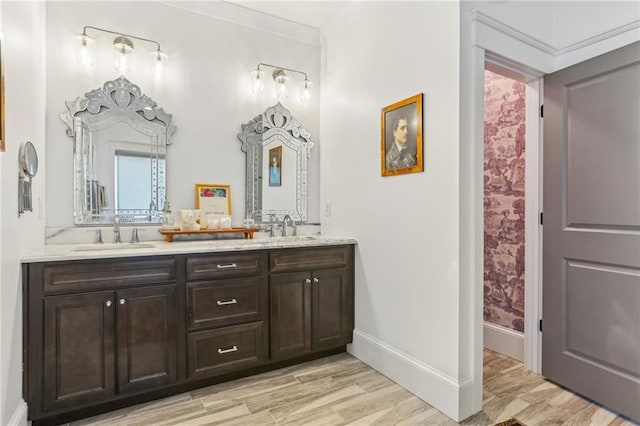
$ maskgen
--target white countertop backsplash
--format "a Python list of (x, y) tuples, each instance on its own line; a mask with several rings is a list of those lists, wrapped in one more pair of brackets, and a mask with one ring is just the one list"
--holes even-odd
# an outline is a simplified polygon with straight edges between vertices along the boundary
[[(163, 236), (159, 234), (156, 227), (137, 227), (146, 231), (139, 233), (140, 243), (134, 244), (128, 243), (132, 227), (121, 227), (122, 244), (112, 244), (112, 230), (108, 228), (102, 228), (103, 245), (93, 243), (96, 228), (71, 228), (47, 229), (47, 243), (44, 247), (32, 251), (24, 255), (21, 260), (25, 263), (126, 257), (233, 251), (259, 250), (265, 249), (325, 246), (349, 244), (356, 244), (356, 240), (348, 237), (328, 237), (319, 235), (320, 225), (301, 225), (298, 229), (300, 235), (296, 237), (269, 237), (269, 232), (257, 232), (253, 239), (222, 238), (191, 241), (179, 240), (177, 235), (174, 241), (170, 243), (165, 241)], [(316, 234), (312, 233), (315, 227)]]

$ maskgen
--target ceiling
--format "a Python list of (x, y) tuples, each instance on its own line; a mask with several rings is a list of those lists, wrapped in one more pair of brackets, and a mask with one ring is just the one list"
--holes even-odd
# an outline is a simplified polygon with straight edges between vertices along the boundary
[(233, 0), (225, 0), (231, 3), (266, 14), (315, 28), (321, 28), (327, 25), (345, 9), (349, 5), (350, 1), (306, 1), (302, 0), (296, 1), (267, 1)]

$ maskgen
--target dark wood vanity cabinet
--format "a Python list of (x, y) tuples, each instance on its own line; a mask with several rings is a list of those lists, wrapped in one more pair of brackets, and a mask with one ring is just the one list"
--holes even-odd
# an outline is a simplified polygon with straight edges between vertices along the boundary
[(270, 286), (271, 355), (274, 360), (285, 359), (324, 349), (343, 346), (352, 341), (352, 333), (354, 325), (353, 246), (341, 246), (325, 248), (312, 248), (297, 250), (272, 251), (270, 255), (271, 265)]
[(353, 245), (182, 255), (32, 263), (23, 265), (24, 293), (24, 395), (34, 424), (57, 424), (164, 396), (344, 350), (352, 338), (354, 284)]

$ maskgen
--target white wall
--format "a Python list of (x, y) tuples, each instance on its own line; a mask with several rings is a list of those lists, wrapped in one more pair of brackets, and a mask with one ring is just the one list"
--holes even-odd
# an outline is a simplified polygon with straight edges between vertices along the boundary
[[(358, 239), (356, 266), (356, 333), (352, 352), (453, 418), (458, 418), (458, 387), (468, 379), (460, 376), (458, 361), (458, 164), (458, 26), (458, 4), (451, 2), (384, 3), (365, 4), (355, 20), (332, 26), (325, 34), (321, 128), (322, 140), (322, 203), (331, 203), (331, 217), (323, 217), (323, 233), (331, 235), (352, 235)], [(380, 177), (380, 108), (418, 93), (424, 93), (424, 173)]]
[[(199, 4), (181, 3), (176, 7), (152, 2), (119, 2), (115, 8), (112, 3), (92, 2), (49, 2), (47, 6), (47, 82), (47, 141), (51, 148), (46, 160), (49, 164), (46, 227), (64, 227), (73, 225), (72, 139), (66, 136), (64, 125), (57, 115), (65, 109), (64, 103), (100, 86), (106, 81), (118, 77), (114, 69), (111, 45), (113, 35), (88, 31), (96, 40), (99, 53), (95, 73), (90, 76), (82, 74), (75, 59), (71, 37), (80, 33), (85, 24), (157, 40), (169, 56), (168, 77), (162, 84), (156, 84), (142, 62), (153, 47), (134, 40), (138, 62), (128, 78), (172, 115), (177, 128), (173, 143), (168, 149), (168, 199), (174, 209), (194, 207), (194, 183), (231, 183), (234, 223), (241, 223), (244, 216), (245, 158), (236, 135), (241, 131), (241, 125), (277, 102), (267, 87), (262, 98), (256, 99), (250, 95), (250, 71), (263, 62), (306, 71), (316, 83), (316, 94), (320, 89), (320, 49), (317, 31), (264, 15), (257, 14), (240, 7), (220, 2)], [(293, 93), (283, 103), (312, 134), (312, 140), (316, 142), (310, 161), (308, 217), (310, 222), (319, 222), (319, 96), (315, 96), (310, 105), (303, 105)], [(283, 34), (293, 32), (298, 40)], [(191, 12), (187, 7), (198, 8), (198, 13)], [(218, 20), (210, 14), (225, 15)], [(222, 14), (231, 10), (240, 15)], [(244, 25), (233, 23), (240, 20)]]
[[(45, 72), (45, 4), (35, 2), (1, 2), (0, 7), (1, 19), (0, 23), (4, 36), (5, 92), (6, 152), (0, 154), (0, 192), (2, 196), (0, 203), (0, 392), (0, 424), (9, 424), (20, 421), (26, 422), (26, 406), (21, 400), (22, 380), (22, 309), (20, 259), (21, 254), (44, 243), (44, 223), (40, 200), (44, 199), (45, 177)], [(17, 186), (19, 145), (26, 140), (32, 141), (38, 152), (41, 161), (38, 173), (33, 182), (34, 212), (17, 217)]]

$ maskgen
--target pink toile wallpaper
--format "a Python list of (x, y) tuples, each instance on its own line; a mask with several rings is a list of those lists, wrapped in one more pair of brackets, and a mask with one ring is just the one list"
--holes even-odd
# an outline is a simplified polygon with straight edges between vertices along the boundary
[(484, 270), (484, 320), (502, 326), (523, 332), (524, 326), (524, 189), (525, 109), (525, 84), (485, 70), (485, 125), (484, 148), (485, 152), (484, 175), (484, 223), (485, 227)]

